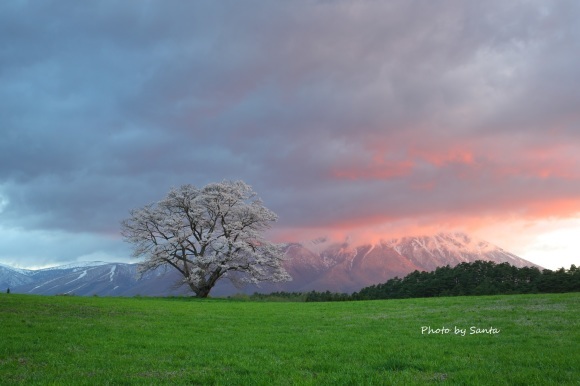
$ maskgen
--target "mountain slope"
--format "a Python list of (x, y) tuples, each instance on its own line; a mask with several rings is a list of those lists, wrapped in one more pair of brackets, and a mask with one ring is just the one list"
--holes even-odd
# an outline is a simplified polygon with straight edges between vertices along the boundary
[(83, 263), (56, 267), (33, 271), (28, 276), (28, 281), (18, 285), (13, 285), (13, 292), (46, 295), (64, 294), (84, 296), (96, 295), (103, 296), (132, 296), (136, 295), (161, 296), (181, 294), (183, 290), (172, 288), (179, 277), (164, 269), (159, 269), (139, 277), (136, 264), (92, 262)]
[(35, 271), (14, 268), (1, 264), (0, 265), (0, 290), (5, 290), (9, 288), (26, 284), (31, 282), (34, 280), (29, 276)]

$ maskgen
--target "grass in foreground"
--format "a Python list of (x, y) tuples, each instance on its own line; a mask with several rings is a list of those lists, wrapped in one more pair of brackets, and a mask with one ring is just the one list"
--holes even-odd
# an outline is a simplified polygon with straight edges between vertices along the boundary
[[(580, 378), (579, 321), (580, 293), (560, 294), (465, 297), (322, 303), (293, 303), (239, 302), (215, 299), (91, 298), (0, 295), (0, 384), (88, 384), (150, 384), (293, 385), (426, 384), (433, 383), (477, 385), (577, 385)], [(470, 334), (470, 326), (481, 329), (495, 328), (499, 333)], [(422, 333), (422, 327), (434, 329), (449, 328), (449, 333)], [(455, 333), (455, 327), (466, 330), (465, 336)]]

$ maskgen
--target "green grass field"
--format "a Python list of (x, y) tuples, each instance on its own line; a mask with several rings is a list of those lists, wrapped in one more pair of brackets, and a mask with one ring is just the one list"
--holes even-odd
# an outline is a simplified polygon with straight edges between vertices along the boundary
[[(219, 299), (91, 298), (58, 296), (50, 297), (0, 294), (0, 384), (113, 385), (151, 384), (288, 385), (405, 385), (434, 383), (472, 385), (580, 385), (580, 293), (560, 294), (466, 297), (321, 303), (245, 302)], [(495, 329), (498, 333), (469, 334), (471, 326), (481, 329)], [(434, 330), (448, 328), (449, 333), (422, 334), (423, 326)], [(465, 335), (455, 333), (455, 327), (466, 330)]]

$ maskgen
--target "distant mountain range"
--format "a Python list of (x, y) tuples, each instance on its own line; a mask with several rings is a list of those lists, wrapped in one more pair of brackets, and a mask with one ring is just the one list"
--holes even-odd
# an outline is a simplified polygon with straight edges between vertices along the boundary
[[(437, 267), (481, 260), (499, 263), (505, 262), (518, 267), (536, 265), (485, 241), (475, 239), (463, 233), (441, 233), (434, 236), (407, 237), (385, 241), (371, 245), (352, 246), (348, 242), (336, 243), (323, 239), (300, 243), (285, 244), (287, 259), (284, 265), (294, 280), (283, 283), (264, 283), (259, 286), (248, 286), (239, 290), (226, 280), (222, 280), (211, 292), (211, 296), (225, 296), (240, 292), (250, 293), (257, 292), (267, 293), (277, 291), (297, 292), (310, 291), (353, 292), (373, 284), (383, 283), (396, 276), (403, 277), (414, 270), (431, 271)], [(161, 296), (189, 294), (187, 287), (177, 285), (180, 276), (172, 269), (158, 269), (139, 278), (137, 272), (137, 264), (88, 262), (37, 270), (19, 269), (0, 264), (0, 290), (10, 288), (12, 292), (47, 295), (64, 294), (110, 296)]]
[(171, 271), (164, 269), (160, 269), (146, 274), (140, 279), (137, 270), (137, 264), (94, 262), (79, 263), (37, 270), (16, 269), (5, 265), (0, 265), (0, 289), (10, 288), (11, 292), (48, 295), (64, 294), (86, 296), (92, 295), (107, 296), (133, 296), (137, 295), (150, 296), (156, 296), (179, 295), (188, 292), (183, 288), (175, 288), (175, 283), (178, 277)]

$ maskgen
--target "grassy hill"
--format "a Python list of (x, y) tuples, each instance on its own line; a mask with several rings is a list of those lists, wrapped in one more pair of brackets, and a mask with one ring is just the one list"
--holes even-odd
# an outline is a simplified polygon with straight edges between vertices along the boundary
[(244, 302), (216, 299), (94, 298), (0, 294), (0, 384), (73, 384), (78, 385), (113, 384), (117, 385), (148, 384), (292, 385), (425, 384), (433, 383), (477, 385), (579, 385), (580, 293), (557, 294), (439, 298), (321, 303)]

